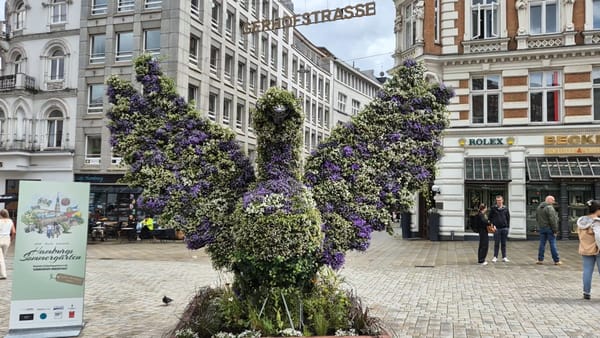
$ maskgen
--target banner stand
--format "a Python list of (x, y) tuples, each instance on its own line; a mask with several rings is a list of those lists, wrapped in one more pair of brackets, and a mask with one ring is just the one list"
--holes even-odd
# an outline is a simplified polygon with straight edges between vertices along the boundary
[(8, 335), (5, 336), (5, 338), (40, 338), (63, 337), (76, 337), (80, 335), (84, 325), (79, 326), (59, 327), (54, 328), (32, 329), (17, 329), (9, 330)]

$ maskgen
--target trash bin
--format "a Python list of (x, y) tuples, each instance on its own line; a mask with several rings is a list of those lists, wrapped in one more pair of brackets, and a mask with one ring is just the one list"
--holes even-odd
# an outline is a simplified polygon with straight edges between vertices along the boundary
[(411, 227), (410, 227), (412, 215), (410, 212), (402, 212), (401, 217), (400, 223), (402, 231), (402, 238), (405, 239), (411, 238)]
[(436, 211), (438, 210), (434, 210), (429, 212), (428, 219), (428, 226), (429, 240), (434, 241), (439, 241), (440, 239), (439, 233), (440, 227), (440, 214)]

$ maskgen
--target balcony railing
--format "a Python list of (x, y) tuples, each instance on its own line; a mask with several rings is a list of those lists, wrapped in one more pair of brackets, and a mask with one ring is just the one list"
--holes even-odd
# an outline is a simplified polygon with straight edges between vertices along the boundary
[(0, 91), (7, 91), (19, 89), (22, 89), (30, 91), (36, 91), (35, 84), (35, 79), (32, 77), (22, 73), (4, 76), (0, 76)]
[[(5, 133), (0, 135), (0, 151), (23, 151), (30, 152), (34, 151), (53, 152), (64, 152), (66, 151), (73, 152), (74, 148), (68, 143), (69, 133), (64, 134), (64, 140), (62, 137), (50, 136), (48, 134), (40, 135), (25, 135), (19, 136), (15, 133)], [(49, 137), (54, 137), (54, 139), (49, 142)], [(67, 142), (64, 141), (66, 138)]]

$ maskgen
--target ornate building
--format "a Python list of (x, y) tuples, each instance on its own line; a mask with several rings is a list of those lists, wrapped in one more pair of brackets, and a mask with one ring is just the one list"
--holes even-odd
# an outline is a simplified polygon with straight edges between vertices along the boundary
[[(445, 155), (440, 161), (435, 183), (441, 192), (434, 197), (441, 216), (440, 235), (444, 238), (462, 238), (475, 235), (469, 229), (469, 217), (478, 203), (495, 204), (495, 195), (503, 195), (511, 213), (510, 238), (531, 238), (537, 236), (535, 209), (548, 193), (557, 197), (562, 239), (574, 235), (574, 220), (585, 211), (584, 202), (592, 198), (600, 198), (600, 25), (600, 0), (507, 0), (424, 0), (395, 0), (397, 15), (395, 24), (396, 40), (395, 63), (399, 66), (407, 57), (422, 60), (431, 72), (431, 78), (454, 88), (456, 95), (449, 106), (451, 123), (444, 140)], [(424, 232), (424, 220), (413, 216), (412, 232)]]

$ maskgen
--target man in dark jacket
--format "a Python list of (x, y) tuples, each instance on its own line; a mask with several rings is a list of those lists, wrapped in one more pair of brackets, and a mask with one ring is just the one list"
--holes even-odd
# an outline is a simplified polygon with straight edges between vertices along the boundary
[(541, 203), (536, 210), (536, 217), (540, 238), (540, 242), (538, 252), (538, 259), (537, 264), (543, 264), (546, 240), (550, 243), (551, 254), (555, 265), (561, 265), (562, 263), (559, 258), (559, 255), (556, 243), (556, 235), (558, 232), (558, 216), (556, 211), (553, 206), (555, 198), (550, 195), (545, 198), (545, 201)]
[(504, 263), (505, 262), (509, 262), (506, 252), (506, 244), (508, 236), (510, 224), (510, 214), (508, 208), (503, 203), (503, 196), (499, 195), (496, 198), (496, 205), (491, 207), (488, 218), (488, 222), (496, 227), (496, 231), (494, 234), (494, 253), (492, 262), (497, 262), (497, 259), (500, 246)]

